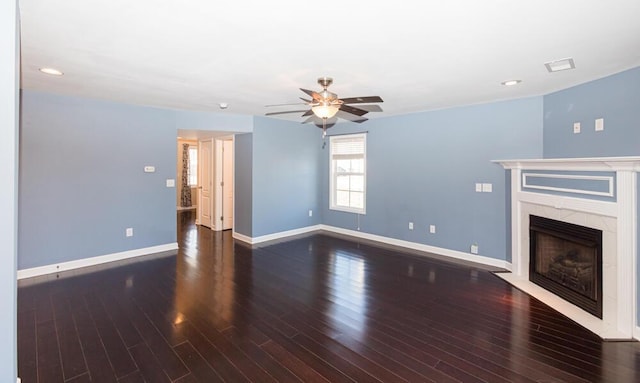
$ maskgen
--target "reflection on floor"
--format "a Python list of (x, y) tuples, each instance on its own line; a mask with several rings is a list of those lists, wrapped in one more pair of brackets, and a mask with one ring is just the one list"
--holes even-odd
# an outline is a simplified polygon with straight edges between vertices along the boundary
[(604, 342), (538, 301), (517, 290), (485, 270), (412, 255), (401, 250), (319, 234), (254, 248), (233, 240), (229, 231), (215, 232), (195, 225), (193, 211), (178, 212), (179, 250), (178, 256), (160, 258), (47, 282), (19, 287), (18, 344), (19, 373), (24, 382), (182, 382), (354, 381), (415, 382), (640, 382), (640, 344), (633, 342)]

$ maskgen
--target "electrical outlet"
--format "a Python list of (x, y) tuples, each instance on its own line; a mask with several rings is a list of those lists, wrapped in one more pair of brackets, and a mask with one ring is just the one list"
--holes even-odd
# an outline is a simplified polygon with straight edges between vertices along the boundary
[(126, 229), (125, 233), (126, 237), (132, 237), (133, 235), (133, 228), (126, 228)]
[(478, 254), (478, 252), (479, 248), (477, 244), (472, 244), (470, 250), (471, 253), (474, 254)]
[(430, 225), (429, 228), (429, 232), (432, 234), (436, 233), (436, 226), (434, 225)]
[(580, 122), (575, 122), (573, 125), (573, 133), (576, 134), (580, 133), (581, 129), (581, 126)]
[(308, 216), (311, 217), (313, 216), (313, 211), (310, 209), (308, 212)]
[(409, 230), (413, 230), (414, 229), (414, 225), (413, 222), (409, 222)]

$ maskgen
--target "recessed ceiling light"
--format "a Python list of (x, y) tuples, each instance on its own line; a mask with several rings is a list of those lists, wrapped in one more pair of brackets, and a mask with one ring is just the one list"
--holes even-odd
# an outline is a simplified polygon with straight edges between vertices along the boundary
[(511, 86), (516, 85), (522, 82), (522, 80), (506, 80), (508, 81), (503, 81), (501, 84), (505, 86)]
[(549, 72), (554, 72), (566, 70), (575, 69), (575, 64), (573, 59), (571, 58), (566, 58), (564, 59), (547, 62), (545, 64), (546, 67)]
[(50, 68), (44, 67), (46, 68), (39, 68), (39, 71), (46, 74), (57, 76), (62, 76), (64, 73), (54, 68)]
[(219, 103), (219, 105), (220, 109), (224, 109), (228, 108), (228, 103), (224, 102), (223, 102)]

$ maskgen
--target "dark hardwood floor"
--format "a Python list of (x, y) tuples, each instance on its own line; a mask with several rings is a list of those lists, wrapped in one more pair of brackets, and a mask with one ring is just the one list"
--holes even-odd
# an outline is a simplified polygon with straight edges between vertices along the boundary
[(22, 279), (18, 292), (18, 359), (21, 382), (277, 382), (376, 382), (640, 382), (640, 344), (636, 342), (605, 342), (487, 271), (410, 254), (400, 250), (319, 234), (252, 249), (232, 239), (230, 232), (216, 233), (195, 227), (190, 211), (178, 213), (180, 251), (177, 256), (163, 257), (41, 283)]

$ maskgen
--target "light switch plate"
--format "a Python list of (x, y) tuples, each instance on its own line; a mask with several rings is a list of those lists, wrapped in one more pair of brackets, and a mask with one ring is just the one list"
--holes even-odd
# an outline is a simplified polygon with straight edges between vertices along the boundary
[(409, 222), (409, 226), (408, 224), (409, 230), (413, 230), (414, 229), (414, 225), (413, 222)]
[(603, 118), (599, 118), (595, 120), (595, 131), (603, 131), (604, 129), (604, 120)]
[(575, 134), (580, 133), (581, 129), (581, 127), (580, 122), (575, 122), (573, 125), (573, 133)]
[(478, 192), (482, 192), (482, 184), (480, 183), (476, 183), (475, 186), (475, 191)]
[(483, 183), (482, 186), (482, 192), (492, 192), (492, 184), (490, 183)]
[(166, 187), (170, 188), (171, 187), (175, 187), (175, 180), (173, 179), (167, 179), (166, 182)]

